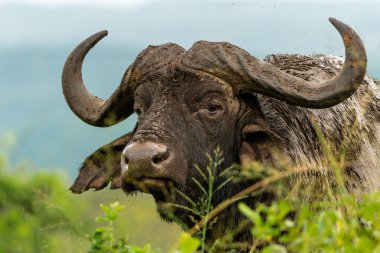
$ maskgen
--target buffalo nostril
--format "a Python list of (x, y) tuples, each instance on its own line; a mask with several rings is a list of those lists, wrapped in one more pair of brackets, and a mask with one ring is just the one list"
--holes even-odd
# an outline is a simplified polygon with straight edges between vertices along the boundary
[(153, 159), (153, 163), (158, 164), (161, 160), (162, 159), (158, 157), (154, 157)]
[(168, 156), (168, 153), (167, 152), (163, 152), (159, 154), (157, 154), (153, 157), (152, 162), (157, 165), (158, 164), (166, 160)]

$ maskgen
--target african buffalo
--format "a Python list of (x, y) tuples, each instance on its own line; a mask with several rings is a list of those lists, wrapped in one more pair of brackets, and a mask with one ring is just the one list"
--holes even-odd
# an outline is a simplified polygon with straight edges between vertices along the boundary
[[(111, 183), (111, 188), (121, 188), (127, 193), (142, 191), (152, 194), (163, 218), (170, 219), (165, 209), (168, 203), (188, 205), (187, 200), (181, 195), (169, 189), (171, 185), (195, 201), (202, 194), (192, 178), (202, 182), (194, 164), (203, 169), (209, 164), (205, 153), (211, 154), (218, 146), (222, 150), (224, 159), (218, 170), (222, 171), (232, 165), (255, 161), (277, 168), (273, 148), (287, 157), (293, 166), (309, 168), (316, 173), (308, 173), (306, 180), (313, 182), (328, 174), (329, 163), (316, 130), (315, 125), (320, 129), (331, 146), (332, 152), (336, 155), (342, 147), (346, 150), (346, 155), (343, 173), (347, 190), (354, 193), (367, 192), (378, 188), (380, 181), (380, 114), (380, 85), (366, 74), (366, 53), (360, 38), (350, 27), (331, 17), (331, 22), (342, 36), (345, 47), (345, 61), (338, 57), (327, 55), (270, 55), (261, 61), (238, 47), (226, 42), (197, 41), (188, 51), (173, 43), (149, 47), (142, 51), (125, 73), (119, 86), (108, 100), (103, 100), (91, 95), (84, 86), (81, 74), (82, 63), (89, 50), (106, 35), (106, 31), (96, 33), (77, 46), (67, 59), (63, 70), (62, 81), (63, 91), (67, 102), (73, 112), (86, 123), (100, 127), (107, 127), (118, 123), (135, 112), (139, 117), (134, 130), (97, 150), (85, 160), (78, 176), (71, 189), (74, 193), (82, 193), (90, 188), (101, 189)], [(219, 215), (217, 222), (207, 236), (211, 239), (219, 238), (228, 229), (236, 226), (242, 217), (233, 205)], [(214, 206), (237, 193), (253, 182), (229, 182), (212, 200)], [(186, 210), (174, 208), (174, 217), (185, 226), (192, 227), (194, 221)], [(270, 197), (264, 194), (244, 200), (252, 206), (261, 201), (268, 201)], [(242, 233), (238, 239), (246, 240), (250, 233)]]

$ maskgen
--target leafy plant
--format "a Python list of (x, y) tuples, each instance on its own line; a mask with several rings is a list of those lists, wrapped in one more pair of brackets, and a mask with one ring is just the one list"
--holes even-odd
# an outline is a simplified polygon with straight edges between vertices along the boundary
[(93, 235), (90, 237), (91, 241), (91, 247), (88, 253), (141, 253), (158, 253), (158, 250), (152, 250), (149, 244), (146, 244), (143, 248), (133, 245), (128, 245), (126, 238), (115, 238), (113, 225), (119, 214), (125, 207), (118, 202), (113, 202), (109, 206), (101, 204), (100, 207), (104, 212), (103, 216), (98, 216), (96, 219), (97, 222), (102, 223), (106, 223), (106, 226), (98, 227)]
[[(63, 247), (66, 240), (70, 240), (72, 244), (77, 244), (76, 249), (80, 249), (81, 240), (85, 238), (81, 231), (81, 224), (87, 224), (86, 217), (81, 216), (81, 206), (79, 202), (67, 196), (67, 188), (61, 174), (52, 172), (32, 171), (36, 169), (30, 164), (22, 164), (14, 167), (9, 164), (8, 157), (8, 151), (16, 139), (10, 134), (6, 134), (1, 141), (0, 154), (0, 232), (1, 236), (0, 245), (0, 252), (20, 252), (25, 253), (56, 252)], [(70, 247), (66, 247), (69, 252)]]
[[(196, 217), (192, 216), (192, 220), (197, 224), (190, 230), (189, 230), (187, 235), (194, 236), (193, 241), (196, 246), (196, 242), (200, 242), (200, 252), (205, 252), (211, 249), (207, 248), (206, 242), (207, 238), (207, 232), (212, 228), (213, 222), (210, 222), (210, 215), (214, 208), (212, 200), (216, 192), (220, 190), (229, 183), (233, 179), (230, 177), (226, 177), (222, 173), (218, 174), (223, 160), (223, 154), (220, 148), (218, 146), (213, 152), (212, 156), (206, 153), (209, 162), (204, 172), (199, 166), (195, 165), (195, 168), (200, 176), (200, 181), (194, 177), (192, 179), (195, 184), (200, 190), (201, 194), (196, 201), (193, 200), (184, 193), (178, 190), (176, 192), (184, 198), (185, 198), (190, 205), (190, 207), (180, 205), (172, 204), (175, 207), (184, 209), (193, 213)], [(179, 240), (172, 248), (172, 250), (177, 247), (181, 240)], [(216, 181), (221, 181), (217, 187), (216, 185)], [(199, 229), (193, 229), (195, 228), (201, 228)], [(197, 237), (200, 240), (196, 240)]]
[[(256, 179), (255, 183), (234, 196), (213, 207), (212, 200), (215, 193), (231, 181), (233, 177), (225, 172), (218, 175), (218, 168), (223, 160), (222, 153), (218, 148), (209, 158), (209, 163), (206, 170), (196, 167), (202, 181), (192, 179), (203, 194), (197, 201), (189, 199), (190, 206), (185, 207), (199, 218), (195, 226), (179, 236), (178, 240), (169, 251), (174, 253), (209, 252), (219, 252), (215, 245), (223, 243), (230, 244), (225, 248), (234, 248), (233, 236), (239, 228), (229, 234), (227, 239), (222, 238), (213, 245), (206, 245), (207, 231), (211, 230), (215, 218), (227, 207), (272, 186), (285, 197), (268, 205), (260, 204), (253, 209), (242, 203), (237, 206), (249, 222), (242, 223), (242, 227), (248, 228), (252, 235), (251, 252), (279, 253), (286, 252), (380, 252), (380, 193), (358, 196), (349, 195), (345, 190), (344, 180), (341, 174), (345, 155), (344, 145), (338, 149), (337, 158), (325, 140), (320, 130), (316, 128), (323, 150), (327, 155), (328, 161), (334, 181), (334, 188), (328, 191), (326, 198), (321, 198), (316, 201), (302, 202), (294, 200), (298, 198), (296, 191), (305, 191), (302, 185), (291, 189), (284, 186), (281, 182), (295, 174), (303, 171), (298, 168), (289, 168), (279, 171), (273, 168), (264, 167), (257, 162), (241, 168), (230, 169), (226, 172), (238, 172), (233, 175)], [(84, 210), (83, 206), (90, 205), (70, 195), (61, 174), (42, 172), (30, 172), (32, 166), (28, 164), (14, 168), (9, 165), (5, 147), (5, 151), (0, 148), (0, 252), (60, 252), (67, 242), (76, 247), (69, 252), (83, 252), (84, 247), (90, 253), (119, 253), (123, 252), (142, 253), (158, 253), (163, 251), (152, 249), (148, 243), (143, 247), (129, 244), (125, 236), (119, 237), (115, 226), (124, 206), (116, 202), (109, 205), (100, 205), (103, 215), (96, 218), (97, 222), (106, 224), (95, 229), (89, 218), (96, 215), (88, 214), (91, 207)], [(83, 242), (88, 230), (95, 231), (87, 239), (87, 244)], [(7, 141), (11, 144), (15, 141), (10, 134)]]
[[(125, 207), (118, 202), (114, 202), (109, 205), (105, 205), (101, 204), (100, 207), (103, 211), (103, 215), (95, 218), (98, 223), (106, 223), (106, 226), (98, 227), (94, 233), (90, 238), (91, 242), (91, 247), (88, 253), (158, 253), (162, 251), (156, 250), (151, 249), (150, 245), (146, 244), (143, 248), (135, 245), (129, 245), (126, 238), (115, 238), (115, 235), (113, 226), (120, 213)], [(179, 242), (178, 246), (179, 250), (174, 251), (180, 253), (192, 253), (196, 251), (200, 245), (200, 241), (186, 233), (182, 233), (179, 238)]]
[[(287, 201), (273, 202), (270, 206), (260, 205), (257, 209), (253, 210), (241, 202), (238, 209), (252, 222), (251, 232), (254, 238), (254, 243), (251, 251), (261, 248), (260, 252), (374, 252), (379, 252), (380, 248), (380, 193), (373, 194), (364, 196), (361, 202), (357, 202), (353, 196), (347, 195), (337, 204), (329, 206), (322, 211), (315, 210), (313, 206), (309, 205), (294, 207)], [(297, 215), (290, 220), (289, 214), (293, 211), (297, 211)]]

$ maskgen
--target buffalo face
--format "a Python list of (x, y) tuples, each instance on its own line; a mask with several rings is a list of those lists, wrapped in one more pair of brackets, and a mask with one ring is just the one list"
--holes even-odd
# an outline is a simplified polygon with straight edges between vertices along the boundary
[[(204, 79), (194, 76), (187, 76), (177, 73), (170, 81), (164, 80), (160, 81), (155, 80), (141, 84), (136, 90), (134, 100), (134, 110), (138, 116), (138, 122), (131, 139), (125, 148), (121, 156), (122, 188), (127, 193), (139, 190), (153, 195), (158, 205), (158, 209), (164, 217), (170, 211), (165, 209), (170, 207), (169, 203), (185, 205), (189, 204), (178, 192), (179, 190), (195, 201), (201, 195), (192, 178), (202, 181), (193, 165), (197, 165), (204, 170), (208, 163), (206, 153), (211, 154), (218, 147), (224, 152), (224, 161), (220, 168), (221, 170), (231, 164), (239, 162), (239, 155), (242, 121), (244, 115), (248, 115), (248, 106), (242, 112), (240, 101), (234, 94), (230, 86), (210, 79)], [(177, 217), (184, 212), (176, 212)], [(258, 117), (250, 117), (257, 120)]]

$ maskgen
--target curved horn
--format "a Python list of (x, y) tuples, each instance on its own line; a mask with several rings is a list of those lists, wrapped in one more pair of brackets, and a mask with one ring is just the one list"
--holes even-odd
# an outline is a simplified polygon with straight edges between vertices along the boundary
[(85, 122), (92, 125), (102, 127), (111, 126), (130, 116), (133, 112), (134, 93), (140, 81), (147, 79), (158, 73), (165, 76), (171, 62), (184, 52), (184, 48), (172, 43), (168, 43), (157, 46), (150, 46), (142, 51), (137, 57), (133, 64), (128, 68), (119, 86), (108, 100), (102, 100), (90, 94), (87, 90), (83, 82), (81, 72), (83, 60), (91, 48), (98, 42), (107, 35), (107, 31), (101, 31), (89, 37), (76, 47), (67, 59), (63, 69), (62, 78), (62, 84), (64, 96), (72, 111), (81, 119)]
[(236, 94), (247, 92), (257, 92), (286, 102), (294, 105), (311, 108), (326, 108), (337, 104), (343, 101), (352, 95), (360, 85), (365, 75), (367, 62), (366, 53), (362, 41), (353, 29), (341, 22), (331, 17), (330, 21), (338, 31), (343, 39), (345, 47), (345, 60), (343, 68), (335, 78), (321, 83), (309, 82), (294, 76), (287, 74), (270, 64), (255, 58), (245, 51), (235, 46), (228, 43), (213, 43), (202, 41), (195, 43), (191, 49), (182, 58), (179, 62), (179, 67), (184, 70), (197, 73), (202, 72), (205, 74), (215, 76), (231, 84)]
[[(84, 84), (82, 78), (82, 64), (86, 55), (94, 45), (107, 35), (108, 31), (101, 31), (91, 36), (78, 45), (72, 52), (67, 59), (64, 66), (62, 76), (62, 87), (65, 98), (72, 111), (81, 119), (85, 122), (94, 126), (103, 127), (111, 126), (119, 122), (129, 116), (133, 111), (133, 99), (129, 96), (122, 96), (124, 94), (128, 94), (128, 92), (123, 92), (122, 89), (124, 85), (120, 85), (116, 91), (111, 96), (108, 100), (103, 100), (94, 96), (89, 93)], [(122, 101), (118, 102), (125, 105), (123, 106), (112, 106), (119, 97), (123, 97)], [(130, 71), (128, 70), (122, 82), (128, 83)], [(123, 107), (123, 112), (118, 112), (120, 107)]]

